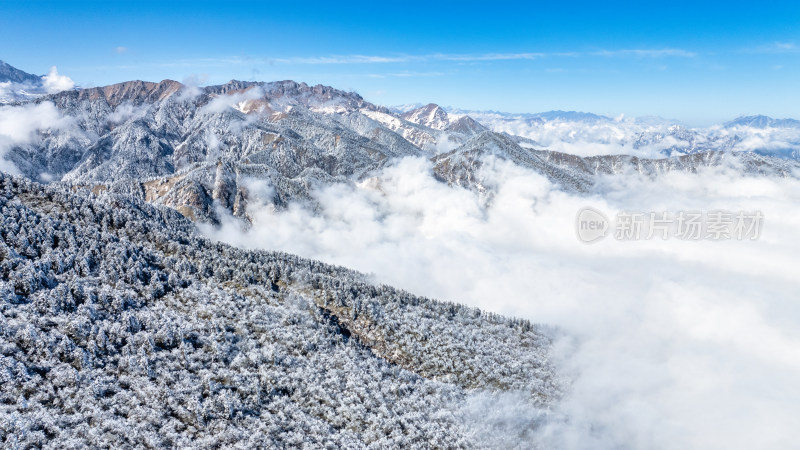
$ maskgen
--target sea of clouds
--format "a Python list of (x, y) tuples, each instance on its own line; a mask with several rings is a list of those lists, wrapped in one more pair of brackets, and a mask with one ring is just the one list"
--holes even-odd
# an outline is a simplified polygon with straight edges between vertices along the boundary
[[(800, 377), (800, 255), (800, 182), (796, 179), (744, 177), (730, 169), (709, 169), (699, 174), (672, 173), (653, 180), (634, 175), (602, 178), (591, 195), (580, 196), (560, 191), (541, 176), (501, 160), (488, 160), (482, 171), (483, 184), (494, 188), (491, 197), (451, 187), (434, 180), (429, 161), (409, 157), (387, 168), (375, 178), (354, 186), (342, 184), (317, 189), (313, 195), (321, 208), (317, 213), (299, 203), (278, 211), (271, 205), (272, 188), (264, 182), (251, 182), (248, 208), (253, 224), (248, 230), (231, 217), (218, 230), (205, 230), (215, 238), (243, 247), (282, 250), (371, 273), (375, 280), (427, 296), (459, 302), (557, 327), (554, 357), (563, 376), (571, 382), (568, 394), (550, 412), (533, 411), (513, 396), (487, 398), (480, 392), (472, 401), (474, 428), (485, 430), (497, 424), (511, 440), (517, 435), (546, 448), (788, 448), (800, 441)], [(576, 212), (589, 205), (611, 216), (620, 211), (760, 210), (765, 218), (758, 241), (681, 241), (676, 239), (627, 242), (608, 238), (590, 246), (577, 241), (575, 227)], [(534, 434), (524, 431), (531, 416), (544, 425)]]

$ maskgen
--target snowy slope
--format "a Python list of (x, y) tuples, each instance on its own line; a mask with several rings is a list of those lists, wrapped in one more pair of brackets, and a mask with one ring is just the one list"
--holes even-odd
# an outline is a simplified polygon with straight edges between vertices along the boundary
[[(0, 173), (0, 294), (0, 438), (4, 447), (215, 447), (219, 446), (414, 447), (470, 448), (492, 436), (474, 436), (474, 425), (463, 411), (471, 396), (508, 392), (534, 410), (547, 408), (563, 391), (548, 359), (550, 339), (530, 322), (505, 318), (450, 303), (442, 303), (370, 283), (358, 273), (285, 254), (240, 250), (198, 237), (189, 221), (167, 208), (158, 209), (131, 197), (103, 194), (98, 198), (57, 185), (46, 187)], [(535, 419), (525, 427), (534, 433), (539, 423)]]

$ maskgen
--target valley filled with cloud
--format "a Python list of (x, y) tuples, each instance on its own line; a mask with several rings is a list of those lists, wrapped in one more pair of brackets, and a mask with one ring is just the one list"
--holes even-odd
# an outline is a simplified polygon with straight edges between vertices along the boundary
[[(492, 187), (490, 196), (444, 185), (434, 179), (431, 164), (421, 159), (405, 159), (358, 185), (322, 187), (312, 194), (320, 208), (317, 212), (298, 202), (279, 212), (269, 201), (272, 194), (268, 184), (251, 186), (257, 200), (248, 204), (251, 226), (229, 216), (220, 229), (205, 229), (211, 237), (245, 248), (277, 249), (370, 273), (375, 282), (392, 284), (417, 294), (459, 302), (553, 326), (558, 365), (570, 382), (570, 393), (548, 416), (544, 432), (535, 439), (545, 447), (574, 448), (626, 446), (672, 448), (788, 446), (798, 438), (792, 418), (799, 414), (800, 392), (793, 381), (800, 373), (798, 306), (794, 302), (800, 216), (794, 206), (800, 198), (799, 180), (747, 177), (722, 169), (710, 169), (697, 174), (676, 173), (653, 179), (634, 173), (602, 180), (593, 195), (577, 196), (555, 189), (544, 177), (501, 160), (488, 161), (481, 173), (481, 184)], [(575, 214), (588, 204), (612, 215), (619, 211), (758, 210), (765, 214), (763, 233), (758, 240), (700, 241), (663, 240), (621, 241), (610, 238), (592, 246), (579, 242), (575, 234)], [(511, 401), (491, 404), (508, 417), (527, 414)]]

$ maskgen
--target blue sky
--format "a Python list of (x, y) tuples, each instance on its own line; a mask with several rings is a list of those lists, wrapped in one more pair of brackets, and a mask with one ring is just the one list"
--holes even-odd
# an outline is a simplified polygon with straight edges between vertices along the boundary
[(265, 81), (291, 79), (356, 91), (372, 102), (388, 105), (417, 102), (430, 102), (470, 109), (534, 112), (555, 109), (587, 111), (611, 115), (659, 115), (701, 125), (757, 112), (778, 117), (800, 117), (800, 2), (633, 2), (494, 3), (490, 2), (275, 2), (49, 2), (0, 0), (0, 59), (28, 72), (46, 73), (51, 64), (83, 86), (102, 85), (133, 79), (152, 80), (193, 78), (209, 85), (236, 79)]

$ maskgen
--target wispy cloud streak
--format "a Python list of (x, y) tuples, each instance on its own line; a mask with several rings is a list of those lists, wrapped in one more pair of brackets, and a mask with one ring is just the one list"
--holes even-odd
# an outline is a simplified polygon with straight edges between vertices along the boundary
[[(209, 67), (265, 65), (382, 65), (433, 62), (453, 62), (457, 63), (507, 61), (529, 61), (558, 58), (578, 58), (605, 57), (628, 58), (692, 58), (698, 56), (698, 53), (686, 50), (673, 48), (662, 48), (660, 49), (633, 49), (601, 50), (585, 52), (500, 52), (469, 54), (435, 53), (416, 55), (409, 54), (379, 55), (350, 54), (344, 55), (275, 57), (236, 56), (211, 58), (180, 59), (167, 62), (149, 63), (142, 66), (157, 67)], [(119, 65), (92, 67), (92, 69), (133, 69), (140, 66), (127, 65)]]
[(800, 46), (799, 46), (793, 42), (785, 42), (777, 41), (772, 43), (743, 49), (741, 53), (758, 54), (778, 54), (795, 53), (800, 52)]
[(298, 57), (269, 59), (271, 62), (289, 64), (375, 64), (435, 61), (473, 62), (492, 61), (534, 60), (549, 58), (564, 57), (594, 57), (598, 56), (611, 57), (645, 57), (652, 58), (675, 57), (689, 58), (696, 57), (698, 53), (682, 49), (670, 48), (662, 48), (660, 49), (633, 49), (603, 50), (588, 52), (528, 52), (465, 54), (457, 54), (437, 53), (421, 55), (394, 55), (390, 56), (370, 55), (336, 55), (320, 57)]
[(597, 56), (620, 57), (640, 57), (653, 58), (672, 57), (693, 58), (699, 55), (695, 52), (689, 51), (683, 49), (669, 48), (664, 48), (662, 49), (632, 49), (610, 50), (602, 50), (589, 53), (590, 55)]

